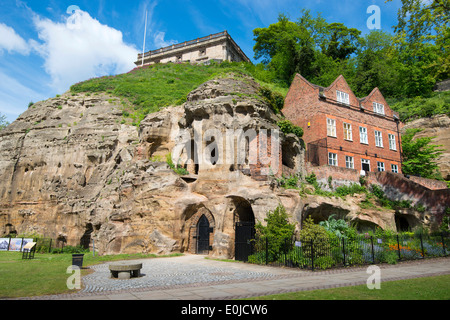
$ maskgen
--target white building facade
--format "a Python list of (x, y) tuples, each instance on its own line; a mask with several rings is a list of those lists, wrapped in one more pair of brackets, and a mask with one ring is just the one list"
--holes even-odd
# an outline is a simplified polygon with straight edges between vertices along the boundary
[(205, 63), (212, 60), (219, 62), (225, 61), (236, 62), (250, 62), (250, 60), (226, 31), (178, 44), (176, 44), (163, 48), (147, 52), (143, 55), (139, 53), (138, 59), (135, 63), (137, 66), (148, 65), (159, 63), (179, 63), (183, 62), (188, 63)]

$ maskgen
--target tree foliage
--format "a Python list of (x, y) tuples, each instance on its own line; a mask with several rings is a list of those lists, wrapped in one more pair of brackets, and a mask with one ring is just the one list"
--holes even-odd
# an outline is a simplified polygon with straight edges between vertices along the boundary
[(1, 114), (0, 115), (0, 131), (6, 128), (10, 123), (6, 120), (6, 116)]
[(280, 15), (278, 21), (265, 28), (254, 29), (254, 51), (256, 59), (261, 59), (265, 68), (273, 74), (273, 78), (288, 88), (295, 73), (299, 73), (311, 82), (323, 86), (328, 86), (342, 73), (357, 95), (362, 97), (368, 95), (374, 87), (378, 87), (386, 97), (404, 98), (430, 95), (436, 82), (450, 77), (450, 34), (448, 9), (450, 5), (450, 0), (423, 1), (419, 0), (403, 0), (398, 15), (398, 22), (393, 35), (379, 30), (373, 30), (362, 38), (360, 30), (347, 27), (342, 23), (328, 22), (319, 14), (314, 17), (309, 10), (302, 10), (301, 15), (296, 21), (291, 21), (284, 15)]
[(295, 224), (290, 223), (288, 215), (283, 205), (279, 205), (274, 211), (270, 211), (267, 216), (265, 226), (260, 222), (257, 223), (255, 227), (260, 236), (267, 238), (270, 244), (270, 250), (274, 253), (281, 252), (281, 248), (285, 245), (285, 240), (291, 239), (293, 237), (295, 229)]
[(438, 149), (441, 146), (429, 144), (433, 139), (433, 137), (423, 137), (414, 139), (416, 134), (423, 130), (419, 129), (408, 129), (402, 138), (403, 160), (402, 169), (404, 174), (409, 174), (433, 179), (440, 178), (438, 165), (435, 163), (435, 159), (439, 157), (442, 153), (442, 150)]
[(314, 223), (314, 221), (311, 216), (310, 216), (303, 221), (302, 231), (301, 229), (300, 234), (300, 238), (301, 242), (306, 244), (312, 241), (314, 245), (321, 244), (327, 241), (329, 238), (327, 231), (323, 226)]

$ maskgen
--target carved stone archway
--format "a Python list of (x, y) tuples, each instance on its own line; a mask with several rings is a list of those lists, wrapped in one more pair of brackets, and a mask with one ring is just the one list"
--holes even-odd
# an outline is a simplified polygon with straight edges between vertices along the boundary
[(188, 252), (193, 254), (197, 254), (197, 249), (198, 225), (200, 220), (204, 215), (208, 222), (210, 230), (209, 235), (209, 243), (212, 244), (214, 239), (215, 221), (214, 217), (209, 210), (202, 206), (189, 220), (189, 233)]

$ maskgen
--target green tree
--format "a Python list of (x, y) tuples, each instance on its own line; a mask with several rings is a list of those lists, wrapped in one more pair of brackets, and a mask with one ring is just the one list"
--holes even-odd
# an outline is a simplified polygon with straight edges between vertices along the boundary
[(6, 116), (1, 114), (0, 112), (0, 131), (6, 128), (10, 123), (6, 120)]
[(254, 39), (256, 43), (254, 47), (255, 59), (262, 59), (262, 62), (276, 75), (274, 76), (287, 86), (289, 86), (295, 72), (295, 68), (300, 39), (305, 38), (306, 30), (288, 19), (285, 15), (280, 15), (277, 23), (271, 25), (267, 28), (258, 28), (254, 30)]
[(358, 29), (346, 27), (343, 23), (330, 23), (327, 29), (329, 33), (328, 40), (322, 44), (322, 52), (335, 60), (345, 60), (349, 58), (357, 50), (359, 37), (361, 33)]
[[(446, 79), (450, 77), (450, 0), (433, 0), (429, 1), (415, 0), (402, 0), (402, 5), (398, 12), (398, 23), (395, 27), (396, 37), (396, 43), (398, 50), (399, 57), (404, 66), (402, 72), (403, 78), (404, 93), (409, 96), (425, 95), (431, 93), (434, 83), (437, 81)], [(386, 0), (389, 2), (393, 0)]]
[(429, 144), (433, 139), (433, 137), (423, 137), (414, 139), (416, 134), (422, 131), (422, 129), (408, 129), (406, 133), (402, 137), (403, 160), (402, 167), (403, 174), (409, 174), (433, 179), (440, 178), (439, 168), (435, 161), (442, 153), (443, 150), (437, 149), (441, 146)]
[(385, 96), (393, 97), (399, 95), (401, 87), (398, 84), (400, 80), (400, 64), (398, 61), (395, 47), (393, 43), (394, 37), (387, 33), (380, 30), (373, 30), (364, 37), (360, 38), (356, 57), (355, 58), (356, 68), (354, 80), (354, 88), (355, 94), (362, 97), (368, 95), (377, 86)]
[(295, 228), (295, 224), (289, 223), (289, 217), (283, 205), (279, 205), (274, 211), (270, 211), (267, 216), (266, 220), (266, 226), (262, 225), (262, 223), (258, 222), (255, 227), (260, 236), (267, 238), (270, 245), (269, 248), (269, 253), (271, 257), (275, 257), (282, 252), (285, 245), (285, 240), (290, 241), (294, 234)]
[(258, 28), (254, 30), (254, 39), (256, 43), (254, 47), (255, 59), (262, 59), (262, 61), (273, 74), (274, 78), (286, 86), (290, 85), (295, 73), (300, 73), (307, 79), (321, 85), (326, 82), (326, 87), (341, 74), (346, 73), (349, 69), (348, 59), (357, 49), (360, 31), (353, 28), (348, 28), (341, 23), (328, 24), (319, 14), (314, 18), (308, 10), (303, 10), (302, 15), (295, 24), (284, 15), (280, 15), (277, 23), (273, 24), (266, 28)]

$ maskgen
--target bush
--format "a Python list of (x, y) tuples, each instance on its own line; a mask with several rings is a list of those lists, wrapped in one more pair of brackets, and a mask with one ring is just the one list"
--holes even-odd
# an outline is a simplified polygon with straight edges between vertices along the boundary
[(62, 248), (56, 248), (52, 249), (51, 253), (54, 254), (59, 254), (63, 253), (70, 254), (75, 254), (88, 253), (90, 249), (86, 249), (80, 245), (76, 246), (71, 246), (69, 245)]
[(351, 184), (350, 186), (346, 186), (346, 185), (338, 187), (335, 191), (337, 195), (341, 196), (342, 197), (349, 195), (360, 194), (358, 193), (363, 193), (367, 192), (366, 188), (363, 186), (356, 184)]
[(274, 210), (269, 212), (266, 219), (267, 225), (263, 226), (259, 221), (255, 227), (260, 237), (267, 238), (270, 245), (268, 250), (270, 259), (271, 261), (276, 260), (279, 255), (287, 250), (285, 246), (287, 240), (289, 244), (290, 243), (295, 231), (295, 225), (289, 222), (289, 218), (284, 206), (280, 205)]
[(286, 119), (284, 120), (280, 120), (277, 124), (282, 132), (285, 134), (293, 134), (297, 136), (297, 137), (301, 139), (302, 138), (304, 133), (303, 128), (297, 126), (293, 124), (292, 123), (292, 122)]
[(166, 161), (169, 166), (172, 170), (179, 175), (189, 175), (189, 171), (188, 171), (184, 168), (179, 165), (175, 166), (175, 165), (172, 160), (172, 155), (170, 154), (169, 153), (166, 157)]
[(280, 114), (284, 106), (284, 96), (277, 92), (274, 92), (268, 88), (263, 86), (259, 87), (259, 92), (263, 98), (269, 105), (274, 113), (276, 114)]
[(299, 180), (298, 176), (294, 175), (287, 177), (286, 178), (283, 174), (281, 178), (275, 178), (276, 181), (279, 187), (282, 187), (288, 189), (298, 189), (299, 185), (298, 186)]
[(314, 172), (312, 173), (308, 176), (305, 177), (305, 179), (307, 182), (315, 187), (315, 189), (319, 189), (320, 188), (317, 181), (317, 178)]
[(347, 232), (348, 232), (350, 228), (346, 222), (342, 219), (337, 220), (333, 217), (336, 215), (330, 215), (327, 221), (322, 221), (318, 224), (323, 227), (330, 233), (338, 237), (339, 238), (347, 238)]
[(305, 257), (310, 258), (312, 257), (311, 248), (311, 243), (314, 247), (314, 259), (325, 254), (327, 246), (329, 242), (329, 236), (327, 230), (322, 226), (314, 223), (313, 218), (309, 217), (304, 220), (303, 226), (300, 232), (300, 240), (302, 243), (303, 252)]

